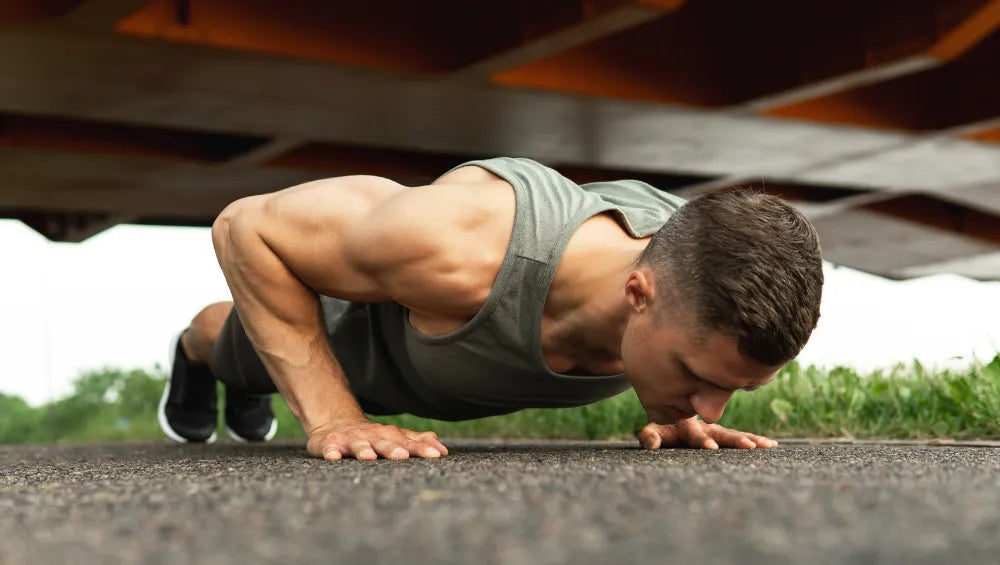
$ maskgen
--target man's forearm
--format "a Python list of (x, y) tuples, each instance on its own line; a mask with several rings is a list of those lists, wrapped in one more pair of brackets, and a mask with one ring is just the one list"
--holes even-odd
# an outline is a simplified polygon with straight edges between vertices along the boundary
[(319, 427), (342, 421), (362, 419), (364, 415), (352, 394), (343, 372), (327, 341), (317, 294), (307, 287), (287, 268), (256, 231), (252, 219), (238, 217), (240, 212), (224, 214), (213, 225), (212, 236), (219, 262), (232, 293), (235, 306), (248, 336), (273, 381), (307, 434)]

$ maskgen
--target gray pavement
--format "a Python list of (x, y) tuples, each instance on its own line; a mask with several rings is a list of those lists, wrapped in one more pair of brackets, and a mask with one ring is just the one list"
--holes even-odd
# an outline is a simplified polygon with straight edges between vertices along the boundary
[(1000, 449), (985, 447), (817, 444), (784, 444), (777, 449), (752, 451), (640, 450), (636, 443), (502, 443), (451, 441), (452, 455), (441, 460), (325, 462), (307, 457), (299, 444), (181, 446), (164, 443), (97, 445), (0, 447), (0, 565), (51, 563), (285, 563), (541, 563), (607, 564), (616, 563), (995, 563), (1000, 561)]

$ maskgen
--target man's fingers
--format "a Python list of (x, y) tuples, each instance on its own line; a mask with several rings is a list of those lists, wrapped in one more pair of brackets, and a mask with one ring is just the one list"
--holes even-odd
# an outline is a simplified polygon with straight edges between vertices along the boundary
[(675, 425), (665, 425), (656, 427), (662, 440), (662, 446), (675, 446), (681, 444), (683, 441), (683, 437), (679, 426)]
[(687, 440), (678, 425), (660, 425), (653, 423), (648, 423), (637, 435), (644, 448), (649, 449), (657, 449), (661, 447), (667, 447), (679, 445), (685, 443), (694, 444)]
[(424, 458), (437, 458), (442, 456), (442, 452), (429, 442), (413, 441), (411, 440), (406, 443), (406, 449), (412, 454)]
[(356, 459), (363, 460), (369, 460), (376, 459), (377, 455), (371, 444), (368, 440), (359, 439), (351, 442), (349, 446), (351, 452)]
[(715, 450), (720, 448), (716, 440), (711, 437), (700, 423), (696, 421), (693, 425), (687, 425), (686, 428), (688, 445), (699, 448)]
[(400, 460), (409, 458), (409, 452), (395, 441), (390, 439), (382, 439), (373, 444), (375, 450), (378, 454), (387, 459)]
[(757, 447), (765, 448), (769, 448), (777, 446), (778, 442), (770, 439), (766, 437), (753, 434), (746, 433), (745, 436), (755, 443)]
[(321, 456), (327, 460), (340, 460), (343, 455), (337, 442), (324, 439), (321, 445)]
[(419, 442), (423, 442), (436, 449), (441, 456), (448, 455), (448, 451), (445, 445), (440, 442), (436, 433), (432, 431), (430, 431), (419, 433), (407, 430), (405, 435), (411, 440)]
[(657, 425), (652, 423), (647, 425), (636, 434), (643, 448), (648, 449), (657, 449), (662, 445), (661, 436)]
[[(715, 439), (721, 445), (743, 449), (753, 449), (759, 446), (763, 447), (769, 447), (769, 440), (763, 437), (732, 430), (719, 426), (711, 426), (709, 429), (709, 435)], [(763, 442), (758, 445), (758, 438)]]
[(720, 427), (710, 431), (710, 435), (721, 445), (737, 448), (748, 449), (756, 448), (756, 444), (742, 433)]
[(419, 433), (392, 425), (385, 425), (369, 422), (341, 428), (325, 434), (320, 433), (312, 434), (307, 443), (309, 454), (329, 460), (338, 460), (349, 456), (359, 460), (374, 460), (380, 457), (395, 460), (403, 460), (412, 457), (436, 458), (447, 454), (448, 450), (438, 439), (436, 433), (430, 431)]

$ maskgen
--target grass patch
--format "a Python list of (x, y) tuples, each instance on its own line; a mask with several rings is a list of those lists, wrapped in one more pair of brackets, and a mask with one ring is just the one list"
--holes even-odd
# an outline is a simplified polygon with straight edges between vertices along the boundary
[[(736, 392), (720, 423), (731, 428), (777, 437), (938, 438), (977, 439), (1000, 438), (1000, 354), (988, 364), (976, 364), (964, 371), (928, 371), (918, 362), (864, 375), (843, 367), (826, 370), (789, 363), (768, 386), (751, 393)], [(84, 374), (76, 381), (74, 394), (41, 407), (31, 407), (16, 397), (0, 394), (0, 443), (29, 443), (163, 439), (156, 422), (156, 408), (165, 376), (137, 370), (106, 369)], [(508, 415), (461, 422), (442, 422), (405, 415), (374, 418), (378, 421), (420, 431), (432, 430), (445, 437), (608, 439), (631, 437), (647, 420), (634, 392), (630, 391), (588, 406), (565, 409), (529, 409)], [(274, 407), (280, 423), (278, 438), (304, 438), (300, 427), (280, 397), (274, 395)]]
[[(770, 384), (754, 392), (736, 392), (719, 424), (729, 427), (775, 437), (804, 436), (817, 437), (898, 438), (1000, 438), (1000, 355), (987, 365), (977, 364), (964, 371), (928, 371), (918, 362), (864, 375), (843, 367), (826, 370), (793, 362), (786, 366)], [(614, 397), (585, 407), (562, 409), (531, 409), (508, 415), (463, 422), (442, 422), (410, 416), (378, 417), (378, 421), (418, 430), (433, 430), (445, 437), (472, 437), (600, 439), (631, 437), (647, 420), (633, 390)]]
[(722, 423), (727, 426), (777, 436), (842, 436), (862, 438), (1000, 438), (1000, 355), (986, 365), (977, 364), (966, 370), (929, 372), (918, 362), (864, 375), (843, 367), (825, 371), (793, 363), (784, 368), (771, 384), (753, 393), (740, 393), (732, 400)]

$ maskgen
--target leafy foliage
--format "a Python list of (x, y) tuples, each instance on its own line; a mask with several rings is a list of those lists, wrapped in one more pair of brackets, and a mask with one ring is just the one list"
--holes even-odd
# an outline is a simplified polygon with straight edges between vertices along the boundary
[[(928, 372), (919, 362), (865, 375), (840, 366), (827, 371), (790, 362), (769, 385), (753, 393), (737, 392), (720, 423), (734, 428), (772, 436), (832, 436), (914, 438), (946, 437), (965, 438), (1000, 437), (1000, 354), (989, 363), (972, 365), (968, 370)], [(156, 408), (165, 383), (163, 372), (106, 368), (82, 374), (74, 383), (73, 393), (49, 404), (34, 408), (15, 396), (0, 394), (0, 443), (31, 443), (162, 439), (156, 419)], [(513, 414), (462, 422), (441, 422), (405, 415), (374, 418), (379, 421), (419, 430), (433, 430), (446, 437), (569, 438), (582, 439), (629, 437), (647, 421), (634, 392), (628, 391), (610, 399), (578, 408), (525, 410)], [(303, 438), (300, 426), (277, 394), (273, 402), (279, 422), (279, 438)]]

